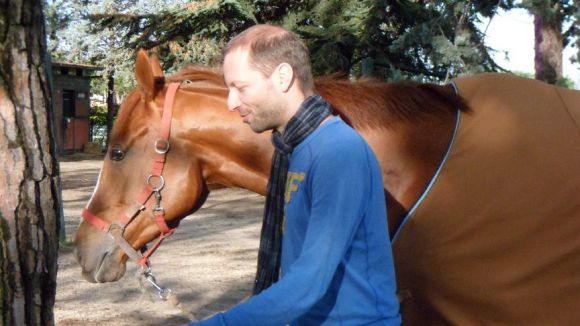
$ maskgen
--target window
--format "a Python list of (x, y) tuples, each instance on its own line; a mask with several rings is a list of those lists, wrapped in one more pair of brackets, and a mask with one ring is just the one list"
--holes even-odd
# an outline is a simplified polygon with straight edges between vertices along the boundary
[(61, 67), (61, 74), (64, 75), (68, 75), (69, 71), (70, 70), (66, 67)]
[(83, 70), (81, 69), (76, 69), (76, 76), (83, 76)]
[(63, 99), (62, 103), (63, 107), (63, 117), (67, 118), (68, 117), (75, 117), (75, 102), (76, 94), (74, 90), (63, 90), (62, 95), (63, 95)]

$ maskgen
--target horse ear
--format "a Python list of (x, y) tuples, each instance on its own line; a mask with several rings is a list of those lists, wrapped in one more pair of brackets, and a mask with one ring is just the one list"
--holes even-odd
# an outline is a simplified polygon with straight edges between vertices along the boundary
[(160, 62), (156, 53), (153, 53), (150, 57), (150, 62), (153, 72), (154, 77), (162, 77), (164, 76), (162, 68)]
[(140, 49), (137, 54), (136, 62), (135, 67), (135, 75), (137, 82), (139, 91), (140, 91), (143, 98), (147, 100), (152, 100), (155, 96), (156, 90), (154, 70), (152, 66), (145, 50)]

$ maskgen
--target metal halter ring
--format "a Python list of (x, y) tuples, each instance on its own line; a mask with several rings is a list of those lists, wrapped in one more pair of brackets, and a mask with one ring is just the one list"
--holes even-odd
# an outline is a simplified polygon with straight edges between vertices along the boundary
[(109, 227), (107, 231), (107, 234), (113, 238), (114, 238), (114, 235), (112, 233), (114, 229), (116, 229), (120, 230), (121, 234), (123, 234), (126, 226), (121, 223), (122, 222), (116, 221), (109, 225)]
[[(161, 154), (166, 154), (168, 151), (170, 147), (169, 141), (166, 139), (157, 139), (154, 144), (155, 150), (156, 153)], [(161, 143), (162, 147), (160, 148), (159, 144), (160, 145)]]
[[(147, 178), (145, 182), (153, 188), (153, 191), (159, 191), (162, 189), (163, 189), (165, 183), (164, 178), (162, 175), (158, 175), (158, 176), (150, 174)], [(160, 184), (158, 187), (154, 187), (151, 183), (151, 179), (154, 177), (158, 177), (160, 180)]]

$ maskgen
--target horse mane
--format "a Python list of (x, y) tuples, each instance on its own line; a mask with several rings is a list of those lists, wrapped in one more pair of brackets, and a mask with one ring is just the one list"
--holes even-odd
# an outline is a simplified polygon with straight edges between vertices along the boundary
[(389, 83), (372, 78), (364, 78), (354, 82), (346, 79), (339, 79), (334, 76), (318, 77), (315, 82), (317, 91), (332, 104), (336, 112), (348, 123), (356, 128), (392, 128), (399, 123), (416, 123), (429, 118), (447, 116), (455, 113), (459, 110), (465, 112), (470, 110), (462, 97), (456, 94), (451, 86), (428, 84), (406, 81)]
[(167, 82), (177, 82), (188, 81), (192, 82), (205, 81), (219, 87), (225, 88), (225, 85), (223, 75), (220, 70), (219, 70), (204, 66), (195, 64), (189, 64), (184, 66), (174, 74), (165, 78)]
[[(447, 85), (426, 84), (406, 81), (389, 83), (372, 78), (365, 78), (355, 81), (340, 78), (336, 75), (317, 77), (315, 81), (315, 87), (317, 92), (331, 103), (335, 110), (347, 123), (356, 128), (392, 128), (399, 123), (416, 123), (429, 118), (447, 116), (454, 113), (458, 110), (465, 112), (470, 110), (462, 97), (456, 94), (451, 86)], [(168, 82), (185, 81), (194, 82), (192, 87), (195, 87), (196, 82), (206, 82), (223, 90), (225, 86), (222, 71), (199, 65), (191, 64), (182, 68), (172, 76), (166, 78)]]

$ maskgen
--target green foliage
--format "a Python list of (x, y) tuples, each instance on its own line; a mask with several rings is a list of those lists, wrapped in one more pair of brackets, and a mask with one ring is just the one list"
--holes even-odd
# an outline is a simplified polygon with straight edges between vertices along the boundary
[(107, 124), (107, 109), (106, 105), (93, 105), (91, 108), (90, 116), (89, 117), (91, 125), (106, 126)]
[(107, 106), (103, 104), (93, 104), (90, 111), (89, 115), (91, 132), (91, 141), (99, 143), (104, 147), (107, 143)]
[(127, 46), (127, 42), (125, 37), (130, 30), (128, 26), (105, 27), (95, 24), (93, 17), (109, 13), (113, 16), (122, 14), (135, 19), (140, 17), (155, 16), (160, 12), (183, 6), (188, 1), (162, 0), (143, 1), (120, 0), (51, 0), (45, 7), (45, 14), (47, 21), (49, 50), (54, 60), (91, 64), (101, 67), (102, 80), (92, 83), (99, 88), (98, 92), (102, 94), (106, 93), (107, 78), (113, 70), (115, 75), (115, 91), (122, 96), (135, 87), (133, 70), (136, 48)]
[(527, 72), (521, 71), (513, 71), (514, 74), (518, 76), (520, 76), (526, 78), (533, 79), (535, 78), (534, 73)]
[[(475, 22), (479, 19), (479, 15), (493, 15), (499, 2), (474, 1), (470, 2), (456, 1), (367, 1), (324, 1), (312, 8), (307, 24), (290, 27), (305, 37), (311, 48), (315, 67), (318, 72), (345, 71), (355, 76), (372, 74), (386, 79), (416, 79), (441, 80), (451, 76), (484, 71), (501, 70), (492, 59), (483, 43), (483, 35), (476, 27)], [(503, 7), (511, 7), (511, 2), (499, 1)]]
[(576, 89), (574, 81), (570, 78), (565, 76), (561, 78), (556, 82), (556, 85), (562, 87), (570, 89)]
[[(341, 72), (352, 77), (371, 75), (387, 79), (443, 80), (462, 74), (502, 70), (493, 60), (484, 42), (484, 32), (478, 29), (477, 22), (482, 18), (492, 17), (499, 8), (509, 9), (515, 6), (514, 0), (473, 0), (469, 1), (449, 0), (399, 0), (395, 1), (379, 0), (217, 0), (175, 1), (165, 0), (139, 1), (55, 0), (50, 7), (53, 13), (47, 16), (52, 23), (51, 42), (55, 56), (78, 59), (105, 67), (104, 76), (111, 70), (115, 70), (116, 87), (122, 91), (134, 88), (133, 66), (135, 50), (141, 48), (153, 50), (159, 55), (166, 71), (172, 72), (188, 61), (214, 66), (219, 63), (222, 46), (233, 36), (255, 23), (270, 23), (283, 25), (303, 37), (311, 50), (314, 72), (318, 74)], [(571, 13), (567, 4), (564, 11), (567, 16), (578, 17), (578, 11)], [(525, 0), (520, 2), (538, 3), (550, 0)], [(574, 0), (561, 1), (569, 4)]]
[[(575, 89), (575, 85), (573, 79), (572, 79), (568, 77), (562, 77), (561, 79), (557, 81), (556, 85), (562, 87), (571, 89)], [(535, 77), (534, 73), (519, 71), (512, 72), (516, 75), (527, 78), (531, 79), (535, 79)]]

